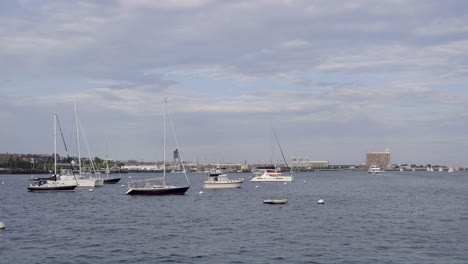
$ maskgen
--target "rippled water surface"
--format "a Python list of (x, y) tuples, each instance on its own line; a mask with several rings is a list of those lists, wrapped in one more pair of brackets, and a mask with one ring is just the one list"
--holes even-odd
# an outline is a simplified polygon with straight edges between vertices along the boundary
[[(185, 196), (135, 197), (125, 195), (126, 187), (121, 187), (122, 183), (97, 188), (91, 192), (86, 187), (73, 192), (29, 193), (26, 188), (29, 176), (0, 175), (0, 219), (7, 227), (0, 232), (0, 263), (380, 263), (468, 263), (468, 172), (388, 172), (384, 175), (368, 175), (364, 172), (315, 172), (295, 174), (295, 183), (251, 183), (249, 174), (230, 174), (230, 178), (242, 177), (246, 179), (241, 189), (223, 190), (205, 190), (201, 188), (205, 174), (190, 174), (191, 187)], [(269, 198), (286, 198), (290, 201), (285, 205), (268, 205), (261, 202)], [(143, 174), (122, 174), (125, 185), (131, 175), (133, 179), (151, 177)], [(321, 197), (326, 201), (325, 205), (316, 204)], [(172, 175), (172, 180), (177, 182), (181, 175)]]

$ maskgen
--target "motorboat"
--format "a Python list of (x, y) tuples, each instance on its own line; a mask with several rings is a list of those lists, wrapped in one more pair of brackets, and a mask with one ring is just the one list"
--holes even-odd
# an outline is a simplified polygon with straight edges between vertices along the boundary
[(214, 172), (208, 173), (208, 178), (205, 182), (204, 180), (203, 188), (208, 189), (219, 189), (236, 188), (240, 188), (244, 180), (243, 178), (239, 178), (234, 180), (230, 180), (227, 176), (227, 174), (219, 171)]
[(375, 165), (371, 165), (368, 170), (368, 173), (371, 174), (383, 174), (384, 172), (379, 166)]
[(253, 182), (292, 182), (293, 180), (293, 176), (291, 175), (287, 176), (283, 176), (282, 173), (275, 171), (277, 170), (266, 169), (262, 170), (262, 174), (260, 175), (254, 175), (254, 177), (250, 180)]

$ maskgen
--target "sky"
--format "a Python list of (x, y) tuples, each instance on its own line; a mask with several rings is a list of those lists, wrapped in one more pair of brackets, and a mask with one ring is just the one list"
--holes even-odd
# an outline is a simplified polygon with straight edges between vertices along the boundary
[[(163, 98), (167, 98), (167, 153), (179, 146), (184, 160), (212, 163), (225, 162), (268, 162), (272, 155), (271, 131), (274, 127), (286, 158), (301, 157), (311, 160), (326, 160), (333, 164), (364, 164), (366, 152), (378, 152), (390, 147), (392, 163), (468, 165), (468, 142), (468, 5), (468, 1), (408, 0), (369, 1), (259, 0), (218, 1), (206, 0), (128, 0), (78, 1), (18, 0), (0, 1), (0, 153), (53, 153), (53, 114), (57, 112), (70, 153), (76, 152), (73, 100), (76, 100), (80, 125), (88, 147), (81, 147), (85, 155), (144, 161), (163, 160)], [(59, 153), (64, 153), (63, 144), (59, 144)]]

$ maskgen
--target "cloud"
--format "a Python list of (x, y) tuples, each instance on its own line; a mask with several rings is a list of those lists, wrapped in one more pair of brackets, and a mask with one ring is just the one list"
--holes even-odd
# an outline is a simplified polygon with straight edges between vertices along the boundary
[[(152, 123), (161, 113), (161, 98), (167, 96), (172, 114), (186, 125), (182, 134), (194, 144), (188, 148), (216, 152), (216, 147), (230, 146), (228, 140), (240, 140), (253, 147), (247, 151), (238, 150), (231, 156), (241, 160), (244, 152), (255, 153), (256, 141), (265, 136), (258, 132), (270, 123), (284, 125), (285, 143), (307, 152), (301, 145), (314, 147), (310, 140), (310, 131), (319, 136), (313, 140), (332, 144), (335, 140), (347, 146), (343, 154), (366, 148), (361, 145), (394, 144), (403, 147), (424, 132), (426, 137), (450, 134), (450, 138), (460, 138), (467, 130), (462, 124), (468, 118), (463, 114), (468, 96), (465, 88), (468, 50), (466, 3), (462, 1), (439, 2), (375, 1), (360, 0), (351, 2), (294, 0), (276, 1), (149, 1), (138, 0), (93, 2), (20, 1), (2, 6), (0, 21), (0, 70), (10, 82), (1, 84), (2, 110), (0, 121), (24, 120), (13, 124), (20, 131), (27, 131), (23, 124), (34, 123), (40, 131), (48, 129), (35, 120), (48, 119), (51, 111), (69, 111), (73, 97), (78, 99), (81, 111), (96, 137), (102, 137), (110, 126), (122, 143), (118, 152), (125, 157), (130, 144), (136, 146), (134, 156), (154, 155), (142, 141), (152, 141), (158, 127)], [(343, 151), (331, 145), (320, 148), (325, 153)], [(201, 148), (215, 138), (218, 146)], [(21, 139), (28, 136), (20, 133), (16, 136)], [(0, 145), (8, 146), (8, 142), (2, 141)], [(212, 123), (220, 126), (213, 130)]]
[(124, 8), (151, 8), (167, 10), (189, 9), (194, 8), (198, 8), (208, 4), (213, 1), (209, 0), (162, 0), (158, 1), (144, 0), (121, 0), (120, 3)]

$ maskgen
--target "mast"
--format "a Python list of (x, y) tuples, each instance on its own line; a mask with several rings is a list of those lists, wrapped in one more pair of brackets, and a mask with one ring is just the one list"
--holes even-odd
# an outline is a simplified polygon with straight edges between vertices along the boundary
[(282, 156), (286, 166), (289, 167), (288, 163), (287, 162), (282, 149), (277, 136), (274, 128), (273, 127), (273, 132), (277, 142)]
[(164, 105), (163, 124), (163, 142), (164, 140), (163, 147), (163, 185), (166, 185), (165, 179), (166, 175), (166, 111), (167, 99), (168, 98), (164, 97)]
[(54, 175), (56, 178), (57, 174), (57, 142), (56, 138), (57, 132), (56, 134), (56, 129), (57, 117), (55, 112), (54, 115)]
[(76, 137), (78, 153), (79, 172), (79, 176), (80, 175), (82, 174), (81, 167), (81, 151), (80, 147), (79, 132), (79, 125), (78, 121), (77, 108), (76, 100), (75, 98), (74, 103), (75, 118), (76, 132)]

